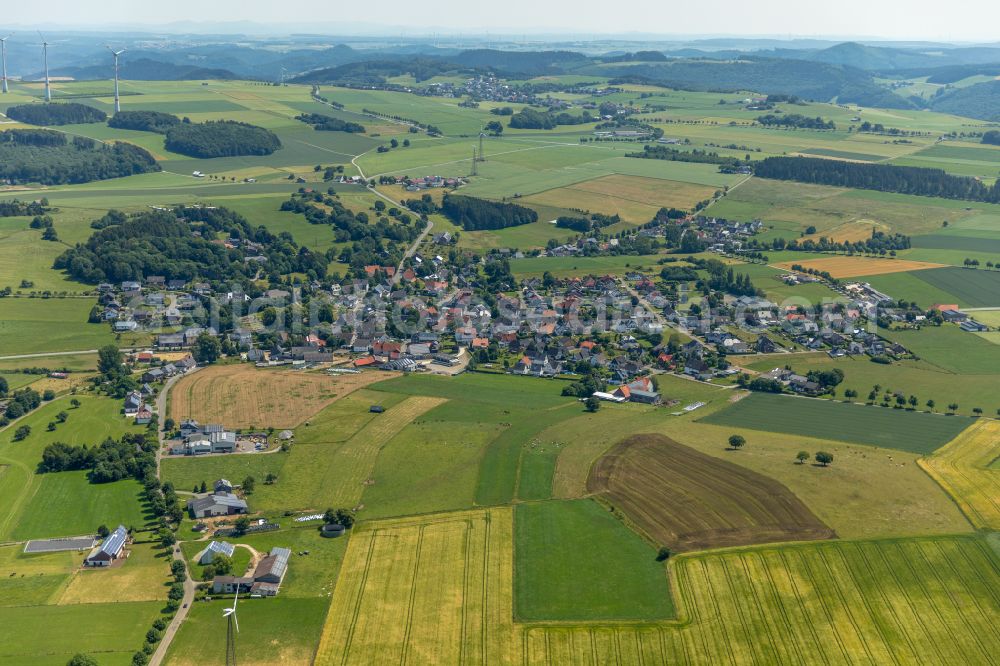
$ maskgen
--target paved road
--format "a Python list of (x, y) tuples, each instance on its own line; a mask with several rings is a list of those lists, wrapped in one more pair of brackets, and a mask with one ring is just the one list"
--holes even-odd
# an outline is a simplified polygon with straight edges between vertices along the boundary
[(166, 433), (163, 426), (167, 417), (166, 408), (168, 394), (174, 383), (182, 377), (198, 371), (200, 367), (195, 367), (185, 373), (173, 376), (167, 380), (157, 396), (155, 403), (159, 426), (158, 431), (158, 445), (156, 455), (156, 472), (158, 479), (160, 476), (160, 463), (163, 452), (163, 448)]
[(184, 595), (180, 607), (171, 622), (165, 630), (162, 638), (149, 662), (149, 666), (160, 666), (173, 639), (187, 615), (194, 600), (195, 590), (195, 582), (191, 577), (191, 572), (183, 555), (178, 543), (173, 549), (173, 559), (184, 562), (187, 578), (184, 583)]

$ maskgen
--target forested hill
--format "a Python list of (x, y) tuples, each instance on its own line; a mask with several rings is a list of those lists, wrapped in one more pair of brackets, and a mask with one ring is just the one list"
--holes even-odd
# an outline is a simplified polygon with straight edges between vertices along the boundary
[(994, 80), (952, 90), (935, 97), (931, 103), (931, 108), (936, 111), (958, 115), (990, 121), (1000, 121), (1000, 80)]
[(66, 134), (52, 130), (36, 129), (15, 130), (0, 131), (0, 181), (8, 181), (12, 184), (39, 183), (45, 185), (75, 184), (120, 177), (161, 170), (153, 156), (143, 148), (126, 142), (104, 144), (85, 137), (74, 137), (70, 140)]
[[(114, 282), (143, 279), (151, 275), (161, 275), (169, 279), (199, 280), (229, 284), (237, 282), (248, 286), (260, 269), (274, 278), (294, 272), (306, 273), (312, 279), (323, 279), (329, 259), (298, 246), (288, 234), (274, 235), (263, 227), (252, 227), (246, 219), (229, 209), (191, 207), (165, 211), (151, 211), (129, 217), (114, 210), (92, 224), (99, 229), (86, 242), (66, 251), (56, 259), (54, 267), (85, 283)], [(255, 256), (265, 257), (264, 261), (246, 260)]]

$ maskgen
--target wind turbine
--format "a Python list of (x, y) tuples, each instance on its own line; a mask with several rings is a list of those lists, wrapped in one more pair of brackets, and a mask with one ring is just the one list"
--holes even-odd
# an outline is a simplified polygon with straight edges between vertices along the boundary
[(51, 102), (51, 94), (49, 74), (47, 59), (47, 53), (48, 43), (39, 31), (39, 36), (42, 40), (43, 52), (44, 72), (45, 94), (45, 102)]
[(235, 639), (235, 633), (238, 633), (238, 620), (236, 614), (236, 607), (238, 599), (239, 588), (239, 584), (237, 584), (233, 607), (223, 609), (223, 617), (228, 619), (226, 655), (226, 666), (236, 666)]
[(8, 82), (6, 66), (6, 42), (10, 37), (12, 35), (7, 35), (6, 37), (0, 38), (0, 62), (2, 62), (2, 93), (8, 93)]
[(121, 111), (120, 105), (119, 88), (119, 56), (127, 50), (125, 48), (115, 52), (110, 46), (106, 45), (106, 48), (112, 53), (114, 60), (114, 109), (116, 114)]

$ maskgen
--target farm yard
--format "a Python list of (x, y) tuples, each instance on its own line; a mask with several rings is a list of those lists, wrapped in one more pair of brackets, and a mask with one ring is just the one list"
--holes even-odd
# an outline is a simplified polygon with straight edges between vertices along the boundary
[(248, 365), (216, 365), (185, 377), (171, 391), (170, 415), (178, 422), (184, 419), (194, 419), (202, 423), (220, 423), (233, 428), (271, 427), (276, 428), (293, 428), (317, 413), (325, 406), (355, 390), (390, 377), (385, 373), (369, 373), (331, 377), (326, 374), (283, 370), (261, 370)]
[(781, 541), (799, 541), (830, 538), (836, 535), (782, 484), (733, 463), (703, 454), (660, 435), (635, 435), (620, 442), (595, 464), (586, 488), (621, 510), (631, 522), (654, 541), (680, 551), (687, 551)]

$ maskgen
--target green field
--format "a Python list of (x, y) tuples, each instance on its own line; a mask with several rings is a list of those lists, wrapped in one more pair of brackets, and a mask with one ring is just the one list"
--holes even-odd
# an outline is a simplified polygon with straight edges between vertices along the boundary
[(926, 454), (943, 445), (971, 423), (968, 419), (956, 416), (952, 417), (869, 406), (839, 403), (820, 399), (811, 399), (756, 393), (723, 410), (701, 419), (706, 423), (731, 427), (802, 435), (839, 441), (859, 443)]
[[(93, 533), (98, 525), (121, 522), (141, 528), (145, 521), (138, 495), (141, 489), (137, 481), (127, 480), (106, 484), (89, 484), (83, 472), (67, 472), (40, 474), (35, 472), (45, 445), (58, 441), (75, 445), (97, 445), (107, 437), (117, 437), (136, 428), (119, 415), (119, 403), (115, 400), (82, 395), (80, 408), (71, 408), (67, 398), (59, 398), (39, 408), (16, 423), (31, 426), (32, 434), (21, 442), (12, 442), (13, 425), (0, 431), (0, 465), (6, 465), (0, 477), (0, 538), (15, 537), (19, 539), (75, 535)], [(54, 431), (48, 431), (46, 426), (59, 411), (67, 411), (69, 418)]]
[(656, 551), (626, 527), (604, 507), (592, 500), (576, 500), (519, 504), (516, 509), (514, 519), (515, 560), (514, 583), (515, 617), (522, 621), (642, 620), (665, 619), (674, 615), (664, 566), (655, 561)]
[[(91, 324), (86, 321), (95, 301), (82, 298), (52, 299), (30, 298), (6, 298), (3, 303), (3, 317), (0, 321), (0, 348), (7, 354), (25, 354), (29, 353), (94, 349), (116, 341), (115, 335), (107, 324)], [(141, 333), (122, 334), (118, 342), (122, 346), (131, 346), (149, 337)]]
[[(919, 330), (880, 330), (887, 338), (904, 346), (921, 359), (945, 371), (968, 376), (977, 375), (993, 375), (1000, 374), (1000, 359), (997, 355), (995, 346), (982, 337), (962, 331), (958, 326), (946, 324), (938, 327), (930, 326), (924, 327)], [(982, 396), (984, 400), (990, 396)]]

